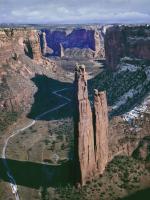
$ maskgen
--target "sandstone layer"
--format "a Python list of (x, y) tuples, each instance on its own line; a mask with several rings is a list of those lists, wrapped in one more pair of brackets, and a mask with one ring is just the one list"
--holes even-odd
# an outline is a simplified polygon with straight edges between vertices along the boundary
[(41, 51), (39, 37), (38, 33), (36, 30), (24, 28), (16, 29), (1, 29), (0, 32), (0, 62), (3, 63), (15, 54), (17, 55), (24, 54), (28, 55), (28, 56), (36, 61), (39, 61), (41, 58)]
[(108, 161), (108, 122), (108, 113), (106, 97), (106, 93), (104, 92), (98, 92), (98, 90), (95, 90), (94, 101), (94, 121), (95, 139), (95, 156), (97, 168), (99, 173), (102, 174)]
[(42, 57), (38, 32), (36, 30), (27, 28), (18, 28), (14, 29), (9, 28), (5, 29), (0, 29), (0, 89), (0, 132), (5, 129), (5, 128), (9, 122), (14, 120), (16, 116), (22, 113), (26, 113), (30, 111), (31, 106), (34, 101), (34, 93), (36, 92), (37, 88), (31, 80), (36, 74), (41, 74), (49, 76), (53, 76), (56, 72), (56, 63), (47, 58)]
[(95, 91), (95, 95), (94, 106), (95, 107), (94, 114), (94, 121), (93, 118), (90, 103), (88, 98), (87, 79), (87, 75), (85, 71), (85, 65), (80, 65), (82, 66), (77, 65), (75, 71), (75, 89), (76, 87), (75, 95), (76, 93), (75, 100), (76, 107), (75, 114), (75, 160), (76, 182), (82, 184), (80, 185), (85, 185), (87, 181), (93, 180), (91, 179), (98, 174), (102, 174), (108, 161), (108, 122), (107, 107), (106, 96), (104, 92), (100, 92)]

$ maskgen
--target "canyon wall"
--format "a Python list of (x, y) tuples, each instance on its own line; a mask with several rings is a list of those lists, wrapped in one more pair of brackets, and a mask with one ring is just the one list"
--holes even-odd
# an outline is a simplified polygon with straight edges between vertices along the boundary
[(40, 44), (38, 31), (28, 28), (7, 28), (3, 29), (0, 29), (0, 114), (1, 112), (0, 120), (1, 125), (0, 128), (1, 133), (2, 122), (1, 120), (9, 121), (13, 118), (11, 113), (26, 113), (30, 111), (31, 106), (34, 101), (34, 97), (33, 95), (37, 89), (31, 79), (33, 77), (37, 74), (44, 74), (50, 76), (56, 72), (56, 62), (52, 61), (47, 58), (42, 57)]
[(33, 60), (38, 61), (41, 59), (41, 51), (39, 37), (38, 33), (36, 30), (24, 28), (19, 28), (21, 29), (1, 29), (0, 32), (0, 62), (3, 63), (7, 60), (14, 55), (26, 54), (27, 55), (33, 59)]
[(75, 71), (75, 106), (76, 104), (75, 113), (75, 169), (76, 175), (75, 173), (76, 182), (82, 185), (85, 185), (87, 181), (91, 181), (93, 177), (99, 174), (102, 174), (108, 161), (108, 120), (107, 107), (106, 96), (104, 92), (99, 92), (95, 89), (94, 112), (94, 119), (93, 115), (88, 97), (87, 82), (87, 75), (85, 71), (85, 65), (77, 65)]
[[(64, 56), (69, 54), (72, 49), (78, 51), (82, 49), (84, 49), (88, 50), (89, 57), (97, 57), (102, 58), (105, 56), (103, 42), (103, 36), (101, 32), (95, 29), (91, 30), (85, 29), (87, 28), (81, 28), (77, 29), (73, 28), (75, 29), (59, 29), (61, 30), (42, 29), (41, 40), (42, 42), (42, 37), (43, 31), (46, 35), (46, 38), (47, 46), (53, 50), (53, 54), (51, 55), (57, 56), (61, 56), (60, 46), (63, 47), (64, 51)], [(73, 57), (73, 55), (74, 50), (71, 54)]]
[(128, 57), (140, 59), (145, 59), (150, 60), (150, 47), (149, 49), (150, 43), (150, 27), (148, 26), (114, 26), (107, 29), (105, 37), (105, 45), (106, 63), (108, 68), (114, 70), (116, 70), (121, 58), (124, 57)]

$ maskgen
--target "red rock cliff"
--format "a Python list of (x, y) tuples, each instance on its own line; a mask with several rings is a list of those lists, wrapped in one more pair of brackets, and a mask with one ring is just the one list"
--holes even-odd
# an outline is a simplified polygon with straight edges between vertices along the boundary
[(137, 26), (139, 27), (133, 26), (124, 26), (118, 27), (120, 26), (115, 26), (107, 29), (105, 37), (105, 45), (106, 63), (108, 68), (114, 70), (116, 70), (121, 58), (126, 56), (129, 57), (141, 59), (146, 59), (150, 60), (150, 47), (149, 49), (150, 43), (150, 28), (146, 26)]
[(20, 54), (26, 54), (36, 61), (39, 61), (41, 58), (41, 51), (39, 37), (38, 33), (36, 30), (23, 28), (19, 28), (17, 29), (1, 29), (0, 32), (0, 63), (5, 62), (15, 53), (19, 55)]
[[(47, 46), (52, 49), (53, 49), (53, 55), (57, 56), (61, 56), (60, 45), (60, 44), (63, 46), (64, 50), (64, 55), (66, 52), (66, 56), (68, 56), (67, 52), (69, 51), (67, 50), (73, 50), (73, 48), (75, 52), (78, 52), (80, 48), (81, 52), (84, 48), (85, 51), (85, 49), (89, 51), (89, 56), (94, 53), (94, 57), (104, 57), (104, 51), (102, 33), (101, 35), (100, 30), (94, 29), (79, 28), (79, 29), (72, 28), (70, 29), (45, 29), (41, 31), (46, 33), (46, 38)], [(72, 53), (71, 56), (75, 56), (76, 54), (77, 53)]]

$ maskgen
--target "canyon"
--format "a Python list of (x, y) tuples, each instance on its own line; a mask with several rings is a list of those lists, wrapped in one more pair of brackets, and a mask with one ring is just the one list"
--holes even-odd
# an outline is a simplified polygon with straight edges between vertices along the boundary
[[(103, 41), (104, 40), (103, 36), (102, 31), (95, 28), (79, 28), (74, 29), (74, 28), (59, 29), (55, 28), (57, 29), (42, 29), (41, 38), (41, 43), (43, 47), (47, 46), (47, 54), (49, 54), (51, 48), (51, 55), (62, 57), (77, 57), (98, 58), (104, 58), (105, 56)], [(43, 38), (43, 33), (45, 36), (45, 38)], [(83, 55), (81, 55), (82, 53), (83, 51)]]
[[(89, 200), (109, 199), (110, 200), (121, 199), (131, 194), (149, 187), (150, 173), (149, 155), (150, 105), (149, 93), (150, 89), (149, 38), (149, 26), (111, 25), (66, 26), (41, 26), (23, 28), (0, 28), (0, 35), (0, 150), (2, 151), (7, 138), (17, 132), (15, 136), (11, 138), (7, 145), (6, 152), (6, 159), (17, 185), (20, 198), (24, 200), (29, 199), (52, 200), (57, 199), (66, 200), (70, 199), (74, 200), (78, 199)], [(7, 174), (2, 163), (4, 159), (0, 159), (0, 199), (7, 200), (14, 197), (9, 187)]]
[(0, 29), (0, 47), (1, 45), (0, 52), (0, 108), (2, 124), (5, 123), (6, 118), (9, 118), (10, 113), (14, 113), (14, 117), (18, 113), (28, 112), (34, 100), (32, 95), (36, 92), (36, 88), (30, 79), (35, 76), (36, 73), (47, 74), (55, 74), (56, 70), (56, 64), (55, 62), (43, 57), (42, 56), (38, 31), (34, 29), (26, 28), (16, 28), (12, 29)]

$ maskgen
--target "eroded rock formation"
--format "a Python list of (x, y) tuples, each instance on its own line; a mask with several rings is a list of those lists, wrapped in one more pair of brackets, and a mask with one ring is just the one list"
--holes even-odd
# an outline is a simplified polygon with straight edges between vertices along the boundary
[(90, 103), (88, 98), (87, 81), (87, 75), (85, 71), (85, 65), (80, 65), (82, 66), (77, 65), (75, 71), (75, 83), (76, 93), (75, 91), (76, 96), (75, 101), (76, 105), (75, 116), (75, 164), (76, 178), (76, 182), (82, 184), (80, 185), (85, 185), (87, 181), (93, 180), (91, 179), (98, 174), (102, 174), (108, 161), (108, 140), (107, 136), (108, 132), (108, 124), (107, 107), (106, 96), (104, 92), (99, 93), (96, 89), (95, 93), (94, 108), (95, 106), (94, 114), (95, 116), (93, 121), (91, 108)]
[(99, 173), (102, 174), (108, 161), (108, 114), (106, 97), (106, 93), (104, 92), (98, 92), (98, 90), (95, 90), (94, 101), (94, 121), (95, 139), (95, 151), (96, 165)]
[(7, 60), (14, 55), (14, 53), (18, 55), (27, 53), (25, 54), (27, 55), (36, 61), (39, 61), (41, 58), (41, 51), (39, 37), (38, 33), (36, 30), (24, 28), (16, 29), (1, 29), (0, 32), (0, 61), (1, 63), (5, 63), (6, 61)]
[[(1, 112), (0, 120), (1, 122), (1, 115), (5, 121), (6, 121), (14, 117), (9, 117), (12, 113), (16, 113), (20, 114), (24, 112), (28, 113), (34, 100), (33, 94), (36, 92), (37, 88), (31, 80), (36, 74), (44, 74), (48, 76), (55, 74), (57, 70), (57, 66), (55, 62), (41, 56), (41, 50), (40, 46), (39, 35), (37, 31), (33, 29), (29, 28), (5, 28), (0, 30), (0, 114)], [(0, 130), (1, 130), (1, 125)]]
[(31, 58), (36, 61), (40, 61), (41, 59), (41, 52), (40, 41), (39, 36), (36, 31), (37, 30), (33, 30), (31, 33), (31, 36), (29, 37), (29, 41), (31, 49)]
[[(46, 33), (46, 38), (47, 46), (52, 49), (53, 49), (53, 55), (62, 57), (61, 56), (60, 46), (63, 46), (64, 51), (64, 55), (73, 57), (78, 56), (82, 56), (80, 52), (80, 54), (78, 54), (79, 50), (83, 50), (84, 52), (86, 49), (86, 58), (87, 56), (92, 57), (102, 57), (106, 56), (104, 54), (103, 37), (99, 30), (98, 30), (95, 28), (91, 29), (81, 28), (77, 29), (73, 28), (69, 29), (65, 28), (67, 29), (45, 29), (41, 31), (45, 33)], [(88, 54), (87, 52), (88, 49)]]
[(81, 183), (81, 186), (85, 184), (87, 180), (93, 177), (95, 169), (95, 164), (94, 143), (93, 130), (92, 117), (92, 113), (89, 100), (88, 100), (87, 79), (87, 75), (85, 71), (85, 67), (83, 66), (76, 66), (75, 76), (76, 94), (77, 112), (76, 121), (77, 125), (75, 135), (75, 151), (77, 166), (77, 177), (77, 181)]

